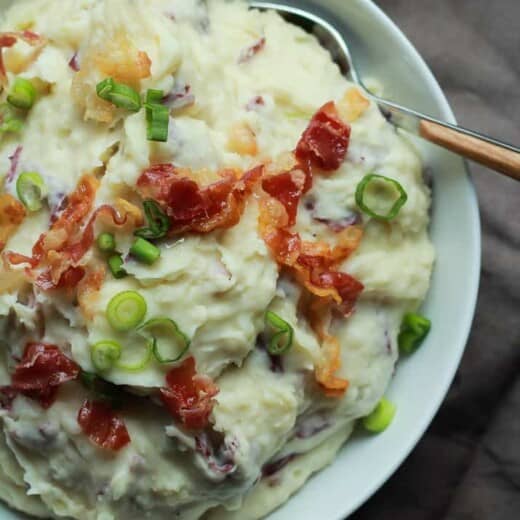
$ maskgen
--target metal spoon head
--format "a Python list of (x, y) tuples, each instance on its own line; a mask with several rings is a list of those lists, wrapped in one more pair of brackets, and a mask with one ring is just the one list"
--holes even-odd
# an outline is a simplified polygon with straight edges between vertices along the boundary
[(324, 19), (316, 15), (302, 9), (281, 3), (257, 1), (252, 0), (248, 2), (250, 7), (262, 10), (274, 10), (288, 22), (298, 26), (315, 36), (323, 47), (329, 51), (335, 63), (339, 66), (342, 73), (354, 82), (363, 87), (360, 77), (354, 65), (350, 51), (347, 44), (342, 36), (336, 28)]

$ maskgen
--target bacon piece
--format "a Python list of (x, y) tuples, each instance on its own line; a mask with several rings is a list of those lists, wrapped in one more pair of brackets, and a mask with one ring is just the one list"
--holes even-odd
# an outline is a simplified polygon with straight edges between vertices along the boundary
[(166, 379), (167, 387), (160, 390), (160, 396), (164, 404), (173, 417), (181, 422), (186, 428), (192, 430), (206, 428), (215, 402), (213, 398), (218, 394), (218, 389), (210, 378), (196, 374), (194, 357), (189, 357), (182, 364), (168, 372)]
[(332, 299), (343, 313), (349, 314), (363, 289), (363, 285), (348, 274), (337, 271), (337, 266), (351, 254), (356, 248), (361, 237), (361, 230), (357, 228), (343, 232), (338, 246), (331, 248), (328, 244), (320, 242), (316, 243), (303, 242), (297, 233), (290, 232), (285, 229), (275, 229), (264, 235), (264, 239), (274, 255), (279, 265), (290, 268), (296, 279), (317, 297)]
[(263, 174), (263, 166), (257, 167), (238, 178), (234, 172), (228, 171), (223, 172), (223, 179), (207, 186), (201, 187), (194, 181), (186, 177), (179, 177), (180, 170), (169, 164), (162, 164), (151, 167), (140, 176), (137, 183), (138, 188), (143, 196), (153, 198), (163, 205), (170, 219), (172, 233), (180, 233), (191, 232), (204, 234), (214, 230), (230, 228), (238, 223), (245, 207), (246, 198), (251, 192), (253, 187)]
[(341, 101), (338, 104), (338, 111), (343, 119), (349, 122), (353, 122), (360, 118), (363, 113), (369, 108), (370, 102), (361, 92), (357, 87), (353, 87), (348, 89)]
[(238, 60), (238, 64), (243, 64), (248, 62), (257, 54), (264, 49), (266, 42), (266, 37), (261, 37), (255, 42), (250, 46), (242, 50)]
[(268, 198), (261, 200), (260, 225), (260, 232), (279, 265), (289, 270), (297, 281), (309, 291), (310, 295), (307, 312), (309, 322), (321, 341), (323, 360), (316, 368), (315, 375), (316, 379), (328, 395), (338, 396), (343, 394), (348, 387), (349, 382), (334, 375), (341, 365), (339, 342), (326, 332), (324, 315), (328, 315), (333, 306), (346, 317), (352, 313), (356, 302), (363, 289), (363, 285), (350, 275), (339, 271), (339, 266), (358, 246), (362, 236), (362, 229), (356, 226), (349, 227), (337, 235), (338, 242), (335, 248), (323, 242), (314, 243), (302, 241), (298, 233), (291, 232), (287, 228), (289, 220), (288, 213), (283, 204), (276, 199)]
[(94, 177), (86, 176), (81, 180), (76, 189), (68, 198), (67, 206), (51, 227), (49, 231), (41, 235), (32, 250), (32, 256), (30, 257), (11, 252), (6, 253), (7, 260), (13, 265), (27, 263), (33, 270), (44, 263), (48, 265), (47, 269), (36, 278), (35, 285), (44, 290), (67, 289), (76, 287), (86, 274), (84, 269), (77, 265), (91, 247), (94, 241), (94, 229), (97, 219), (102, 217), (107, 218), (115, 226), (122, 227), (128, 222), (139, 223), (142, 216), (136, 207), (120, 199), (117, 204), (121, 211), (109, 205), (104, 205), (95, 210), (85, 225), (85, 222), (92, 210), (96, 192), (99, 183)]
[(131, 442), (128, 431), (124, 422), (113, 410), (109, 405), (103, 402), (86, 400), (83, 404), (78, 413), (77, 421), (83, 431), (90, 439), (96, 445), (104, 449), (114, 451), (118, 451)]
[(302, 164), (311, 168), (318, 168), (325, 171), (332, 171), (337, 170), (346, 157), (350, 138), (351, 129), (349, 125), (343, 122), (339, 116), (334, 102), (328, 102), (314, 115), (298, 144), (295, 151), (296, 157)]
[(24, 41), (33, 47), (36, 47), (38, 52), (38, 46), (41, 50), (46, 43), (45, 38), (31, 31), (26, 30), (19, 32), (10, 32), (0, 33), (0, 86), (4, 87), (8, 84), (8, 80), (4, 63), (3, 54), (3, 48), (9, 48), (15, 45), (19, 39)]
[(0, 194), (0, 252), (2, 251), (9, 239), (23, 221), (26, 215), (25, 208), (22, 203), (9, 194), (3, 193), (5, 194)]
[(29, 343), (26, 347), (23, 358), (12, 375), (11, 389), (39, 402), (43, 408), (48, 408), (54, 403), (59, 385), (78, 378), (80, 371), (80, 367), (61, 352), (58, 346), (41, 343)]
[(288, 216), (288, 225), (291, 226), (295, 224), (299, 202), (306, 189), (307, 179), (306, 175), (301, 170), (295, 169), (292, 171), (269, 177), (263, 180), (262, 185), (263, 190), (276, 199), (284, 206)]
[(38, 276), (34, 283), (38, 287), (44, 291), (48, 291), (58, 289), (74, 289), (85, 276), (85, 269), (81, 267), (68, 267), (61, 275), (56, 283), (53, 279), (53, 275), (51, 270), (44, 271), (41, 275)]

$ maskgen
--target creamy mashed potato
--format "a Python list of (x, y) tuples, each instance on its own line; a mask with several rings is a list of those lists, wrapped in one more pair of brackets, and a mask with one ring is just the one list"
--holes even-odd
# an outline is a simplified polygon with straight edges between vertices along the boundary
[[(219, 0), (31, 0), (16, 2), (3, 19), (1, 41), (6, 74), (2, 103), (19, 77), (30, 81), (37, 93), (33, 107), (16, 115), (24, 122), (20, 130), (2, 132), (0, 146), (0, 249), (3, 255), (0, 279), (0, 383), (2, 387), (0, 450), (0, 497), (13, 507), (41, 518), (114, 519), (258, 519), (285, 502), (312, 474), (331, 462), (358, 420), (371, 412), (385, 393), (398, 359), (397, 337), (404, 313), (417, 309), (428, 290), (434, 255), (428, 235), (430, 192), (423, 182), (420, 158), (371, 103), (346, 80), (314, 38), (270, 12), (249, 11), (244, 3)], [(166, 142), (147, 140), (147, 110), (131, 111), (98, 95), (95, 87), (109, 76), (144, 97), (149, 89), (161, 90), (170, 114)], [(396, 181), (407, 194), (407, 200), (394, 219), (380, 219), (361, 211), (355, 194), (361, 182), (372, 172)], [(150, 198), (170, 220), (168, 234), (150, 239), (161, 258), (147, 264), (132, 249), (135, 230), (147, 225), (142, 202)], [(204, 230), (180, 217), (179, 206), (192, 212), (190, 188), (218, 187), (204, 200), (218, 201), (217, 216), (233, 207), (234, 217)], [(160, 345), (185, 343), (190, 349), (174, 362), (159, 358), (140, 327), (153, 318), (172, 319), (177, 327)], [(144, 298), (146, 313), (129, 330), (116, 330), (107, 311), (113, 298), (127, 290)], [(93, 238), (106, 231), (113, 234), (126, 276), (116, 279)], [(40, 209), (22, 205), (19, 178), (26, 172), (36, 173), (43, 183)], [(91, 352), (100, 341), (119, 345), (122, 362), (100, 366)], [(286, 353), (273, 352), (272, 320), (265, 320), (268, 311), (278, 318)], [(299, 240), (299, 257), (281, 252), (281, 236)], [(321, 162), (326, 139), (335, 139), (332, 161)], [(142, 176), (156, 164), (160, 171), (147, 186)], [(285, 179), (285, 187), (270, 190), (264, 179)], [(206, 226), (212, 210), (207, 205), (197, 218)], [(87, 402), (102, 407), (86, 421)], [(191, 361), (198, 376), (182, 375)], [(329, 278), (351, 284), (340, 290)], [(319, 134), (303, 133), (316, 122)], [(217, 189), (229, 189), (225, 198), (218, 200)], [(337, 245), (348, 248), (332, 260)], [(116, 217), (100, 211), (112, 207)], [(292, 224), (289, 213), (298, 208)], [(196, 392), (183, 401), (185, 391)]]

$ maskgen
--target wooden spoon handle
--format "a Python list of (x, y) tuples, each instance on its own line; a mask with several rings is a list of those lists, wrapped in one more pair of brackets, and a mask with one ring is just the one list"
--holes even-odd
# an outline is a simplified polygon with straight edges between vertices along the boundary
[(505, 145), (496, 142), (491, 142), (484, 138), (480, 138), (475, 135), (470, 135), (464, 131), (460, 131), (434, 122), (423, 119), (420, 123), (419, 128), (419, 134), (424, 138), (467, 158), (482, 164), (490, 168), (517, 180), (520, 180), (520, 153)]

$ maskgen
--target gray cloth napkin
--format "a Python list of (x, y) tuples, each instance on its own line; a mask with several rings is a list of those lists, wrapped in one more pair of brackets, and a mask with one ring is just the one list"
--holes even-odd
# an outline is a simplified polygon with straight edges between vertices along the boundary
[[(472, 164), (471, 168), (480, 203), (483, 238), (483, 251), (480, 295), (474, 324), (463, 361), (446, 401), (425, 436), (395, 475), (370, 501), (350, 518), (354, 520), (514, 520), (520, 518), (520, 183), (495, 174), (483, 167)], [(379, 4), (409, 37), (429, 64), (447, 95), (461, 124), (520, 146), (520, 0), (376, 0)]]

